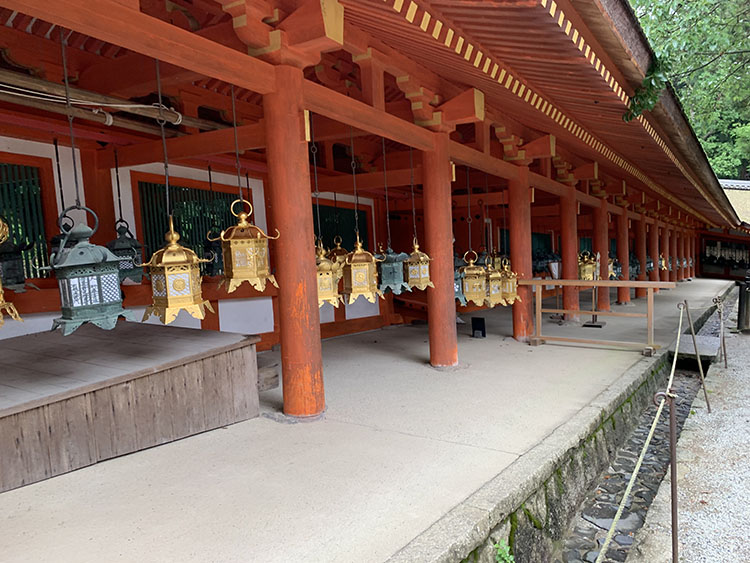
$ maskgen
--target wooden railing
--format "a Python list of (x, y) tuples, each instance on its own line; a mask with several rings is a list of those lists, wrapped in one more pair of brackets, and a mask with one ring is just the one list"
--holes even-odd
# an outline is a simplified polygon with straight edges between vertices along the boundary
[[(672, 289), (676, 287), (675, 282), (661, 282), (618, 280), (599, 280), (593, 281), (553, 279), (540, 279), (538, 280), (519, 280), (519, 285), (536, 286), (535, 295), (535, 331), (531, 341), (532, 345), (542, 344), (546, 341), (555, 341), (643, 349), (644, 353), (649, 354), (659, 347), (654, 343), (654, 289)], [(647, 318), (647, 344), (632, 342), (589, 339), (542, 335), (542, 313), (549, 313), (569, 315), (583, 315), (638, 318)], [(592, 303), (592, 310), (568, 309), (546, 309), (542, 307), (542, 287), (551, 285), (560, 286), (572, 286), (580, 288), (600, 288), (623, 287), (641, 289), (647, 289), (647, 313), (635, 313), (608, 311), (596, 311)]]

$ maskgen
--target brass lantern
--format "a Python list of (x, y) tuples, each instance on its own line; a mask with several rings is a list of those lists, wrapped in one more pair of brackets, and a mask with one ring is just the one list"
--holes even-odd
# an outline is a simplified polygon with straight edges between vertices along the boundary
[[(518, 278), (517, 274), (511, 270), (510, 260), (505, 256), (502, 260), (502, 267), (500, 271), (502, 278), (502, 297), (504, 301), (503, 305), (512, 305), (517, 301), (521, 302), (522, 300), (517, 292), (518, 282)], [(538, 290), (542, 290), (539, 287)]]
[[(258, 291), (264, 291), (268, 281), (278, 288), (274, 275), (270, 273), (268, 239), (276, 240), (280, 237), (277, 229), (275, 237), (270, 237), (258, 227), (250, 223), (247, 219), (252, 213), (252, 205), (246, 199), (236, 199), (231, 205), (230, 209), (233, 215), (238, 218), (238, 224), (220, 233), (225, 274), (220, 286), (228, 282), (227, 292), (231, 293), (245, 281), (249, 283)], [(238, 203), (247, 204), (248, 212), (235, 213), (234, 206)]]
[(578, 257), (578, 279), (586, 281), (592, 281), (596, 279), (597, 261), (588, 251), (582, 251)]
[(377, 296), (383, 297), (377, 283), (377, 270), (376, 265), (377, 259), (369, 252), (363, 249), (362, 244), (357, 233), (355, 249), (347, 255), (343, 268), (344, 288), (343, 294), (348, 304), (353, 304), (360, 295), (372, 303), (375, 303)]
[[(15, 307), (12, 302), (7, 302), (4, 297), (2, 272), (0, 270), (0, 328), (4, 323), (4, 313), (6, 313), (14, 320), (23, 322)], [(7, 224), (0, 218), (0, 245), (4, 244), (9, 238), (9, 229)]]
[(391, 292), (395, 295), (399, 295), (404, 291), (411, 291), (410, 287), (404, 280), (404, 263), (410, 257), (405, 253), (396, 253), (389, 246), (384, 253), (382, 243), (379, 249), (379, 253), (374, 256), (378, 261), (377, 265), (380, 282), (379, 289), (384, 293)]
[(502, 276), (500, 271), (494, 268), (491, 257), (486, 255), (486, 266), (487, 290), (485, 304), (491, 308), (497, 305), (507, 305), (503, 297), (502, 286)]
[(342, 236), (336, 235), (333, 240), (335, 247), (330, 250), (327, 255), (328, 259), (339, 264), (339, 267), (337, 271), (337, 281), (343, 276), (343, 270), (344, 264), (349, 253), (346, 249), (341, 246), (342, 242)]
[(665, 271), (668, 269), (666, 263), (663, 253), (660, 253), (659, 257), (658, 258), (658, 263), (659, 269)]
[[(463, 276), (463, 280), (462, 287), (465, 298), (479, 306), (483, 305), (486, 298), (487, 290), (487, 281), (486, 270), (479, 265), (475, 265), (475, 261), (478, 257), (475, 251), (469, 250), (464, 255), (463, 259), (466, 264), (459, 269)], [(472, 253), (475, 258), (466, 258)]]
[(54, 320), (52, 330), (61, 327), (64, 336), (69, 335), (83, 324), (88, 322), (108, 331), (114, 328), (120, 315), (129, 319), (130, 315), (122, 307), (122, 297), (118, 267), (119, 258), (105, 247), (92, 244), (88, 241), (98, 228), (98, 216), (88, 208), (75, 206), (92, 214), (96, 222), (93, 229), (80, 222), (69, 228), (64, 225), (62, 220), (69, 209), (63, 212), (58, 222), (64, 235), (57, 249), (51, 254), (49, 268), (54, 272), (58, 282), (61, 301), (61, 317)]
[(133, 235), (129, 228), (129, 224), (124, 219), (120, 219), (115, 223), (115, 227), (118, 237), (106, 244), (107, 248), (120, 259), (118, 265), (120, 282), (122, 283), (126, 278), (136, 283), (141, 283), (143, 278), (143, 268), (136, 266), (136, 262), (142, 262), (142, 245)]
[(341, 270), (341, 264), (326, 257), (326, 251), (322, 244), (322, 240), (318, 240), (316, 247), (316, 260), (318, 297), (319, 307), (322, 307), (325, 303), (329, 303), (337, 308), (342, 300), (338, 290), (339, 271)]
[(205, 307), (214, 312), (208, 300), (202, 299), (200, 264), (209, 261), (205, 259), (200, 259), (194, 251), (179, 244), (180, 235), (174, 231), (173, 219), (170, 215), (169, 229), (165, 237), (167, 244), (153, 254), (148, 263), (141, 265), (149, 268), (152, 284), (153, 303), (145, 311), (143, 321), (155, 314), (166, 325), (174, 321), (180, 311), (184, 310), (197, 319), (205, 319)]
[(425, 253), (420, 251), (417, 238), (414, 238), (413, 245), (413, 250), (408, 259), (404, 261), (404, 274), (407, 284), (412, 288), (424, 290), (428, 287), (435, 287), (431, 281), (430, 276), (430, 267), (429, 263), (432, 259)]

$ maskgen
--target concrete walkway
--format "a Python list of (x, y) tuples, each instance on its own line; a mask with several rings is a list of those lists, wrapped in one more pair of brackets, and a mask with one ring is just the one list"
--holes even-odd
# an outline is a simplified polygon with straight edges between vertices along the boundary
[[(707, 561), (750, 561), (750, 545), (747, 540), (747, 529), (750, 522), (750, 495), (748, 487), (750, 480), (750, 438), (748, 432), (750, 423), (750, 334), (728, 334), (727, 341), (729, 368), (723, 368), (723, 362), (712, 365), (706, 381), (713, 412), (708, 414), (702, 392), (697, 395), (678, 442), (678, 504), (679, 558), (681, 562), (696, 563)], [(651, 507), (645, 525), (637, 535), (627, 563), (667, 563), (671, 561), (671, 515), (670, 476), (668, 472)], [(736, 327), (736, 311), (733, 322)]]
[[(10, 562), (166, 561), (373, 562), (385, 560), (574, 415), (640, 359), (639, 353), (553, 344), (533, 348), (499, 335), (510, 333), (510, 310), (501, 308), (477, 314), (487, 318), (488, 339), (471, 339), (469, 325), (459, 325), (460, 369), (440, 372), (429, 367), (426, 326), (399, 327), (325, 341), (324, 364), (328, 410), (324, 422), (289, 425), (264, 417), (113, 460), (0, 495), (0, 559)], [(666, 346), (676, 331), (677, 301), (688, 297), (692, 309), (702, 309), (729, 284), (713, 280), (694, 280), (657, 295), (656, 340)], [(603, 338), (646, 341), (644, 319), (612, 319)], [(268, 416), (280, 409), (281, 393), (273, 390), (261, 398)], [(580, 327), (561, 327), (570, 335), (580, 335)]]

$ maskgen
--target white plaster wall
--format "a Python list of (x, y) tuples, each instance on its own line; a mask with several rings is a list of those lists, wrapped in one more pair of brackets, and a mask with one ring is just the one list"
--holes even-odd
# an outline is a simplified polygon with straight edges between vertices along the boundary
[(264, 298), (220, 300), (219, 305), (220, 331), (244, 334), (260, 334), (273, 331), (274, 325), (272, 302), (271, 297), (262, 297)]
[[(330, 303), (326, 303), (319, 309), (320, 317), (320, 324), (329, 323), (335, 321), (335, 308)], [(339, 308), (341, 305), (339, 303)]]
[[(5, 318), (5, 323), (0, 329), (0, 340), (20, 336), (42, 332), (49, 331), (52, 327), (54, 319), (60, 317), (59, 313), (41, 313), (37, 314), (23, 315), (23, 322), (18, 322), (11, 319), (6, 315)], [(6, 292), (6, 298), (13, 295)]]
[(346, 320), (375, 316), (380, 314), (379, 302), (381, 300), (377, 297), (375, 303), (372, 303), (360, 296), (355, 301), (353, 304), (346, 304)]

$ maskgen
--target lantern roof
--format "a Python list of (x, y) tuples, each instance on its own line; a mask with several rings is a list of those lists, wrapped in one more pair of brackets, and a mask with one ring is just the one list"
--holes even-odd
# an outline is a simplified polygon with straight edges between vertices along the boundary
[(412, 263), (416, 262), (420, 262), (431, 261), (431, 258), (425, 253), (421, 251), (418, 243), (416, 239), (414, 241), (412, 253), (409, 256), (406, 261)]
[(394, 252), (389, 246), (385, 252), (384, 252), (381, 245), (379, 250), (379, 254), (375, 255), (376, 259), (385, 263), (393, 263), (402, 262), (406, 261), (409, 257), (409, 255), (403, 252), (399, 253)]
[(222, 232), (221, 237), (223, 241), (230, 240), (264, 238), (270, 238), (261, 228), (251, 223), (247, 220), (249, 216), (248, 213), (243, 212), (238, 215), (238, 224), (229, 228)]
[(316, 246), (316, 266), (318, 272), (332, 272), (337, 269), (338, 264), (326, 257), (326, 250), (320, 242)]
[(347, 255), (346, 264), (363, 264), (376, 262), (376, 258), (369, 252), (363, 249), (363, 247), (358, 235), (355, 243), (355, 247), (353, 251)]
[(167, 242), (165, 246), (155, 252), (145, 266), (155, 268), (178, 264), (200, 264), (201, 260), (194, 251), (179, 244), (180, 234), (174, 231), (173, 219), (170, 215), (169, 230), (164, 237)]
[(116, 227), (117, 238), (111, 241), (106, 244), (107, 248), (113, 251), (138, 249), (142, 248), (142, 244), (133, 236), (126, 224), (122, 223)]
[[(81, 223), (76, 223), (66, 235), (66, 247), (60, 254), (53, 252), (51, 260), (54, 269), (82, 266), (87, 266), (92, 264), (110, 262), (118, 262), (120, 259), (105, 247), (90, 243), (89, 239), (92, 235), (94, 231), (88, 225)], [(74, 246), (68, 248), (67, 243), (72, 243)]]

